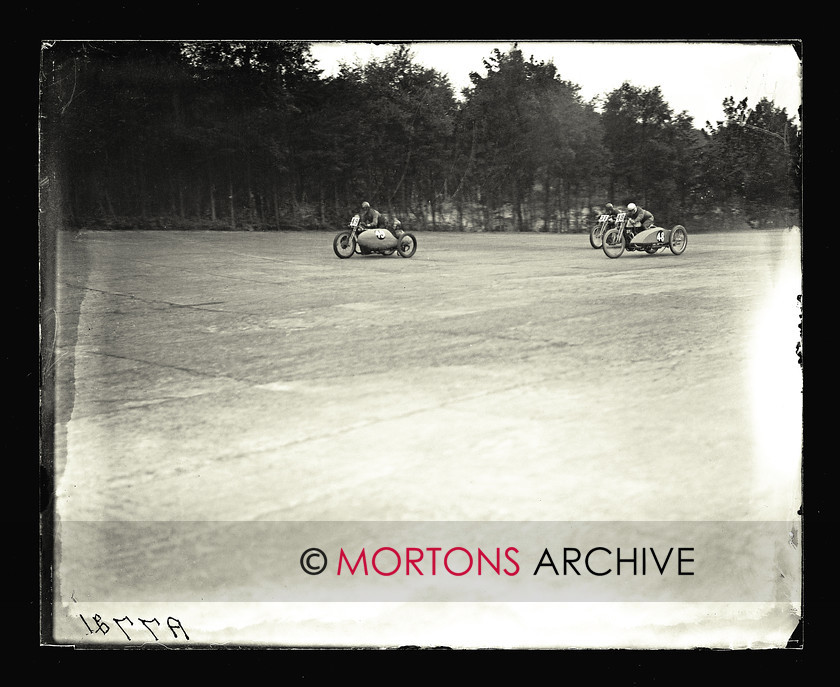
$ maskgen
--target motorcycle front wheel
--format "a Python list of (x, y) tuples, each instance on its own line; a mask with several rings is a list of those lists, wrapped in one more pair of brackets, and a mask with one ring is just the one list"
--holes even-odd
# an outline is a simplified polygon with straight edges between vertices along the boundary
[(589, 239), (591, 245), (593, 249), (598, 249), (602, 247), (603, 232), (603, 225), (600, 223), (598, 223), (590, 230)]
[(602, 241), (604, 253), (610, 258), (614, 259), (620, 257), (623, 253), (625, 249), (625, 242), (621, 231), (615, 227), (604, 232)]
[(345, 259), (350, 257), (355, 253), (356, 241), (351, 231), (342, 231), (335, 236), (333, 243), (333, 249), (338, 258)]
[(411, 258), (417, 250), (417, 242), (415, 236), (410, 233), (405, 233), (399, 240), (397, 250), (400, 256), (404, 258)]

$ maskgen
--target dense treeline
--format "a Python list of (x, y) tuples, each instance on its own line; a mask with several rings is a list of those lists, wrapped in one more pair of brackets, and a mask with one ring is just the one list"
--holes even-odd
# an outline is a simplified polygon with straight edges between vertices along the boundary
[(515, 44), (506, 54), (493, 49), (463, 94), (455, 94), (447, 76), (418, 64), (408, 45), (397, 46), (385, 59), (344, 66), (336, 77), (324, 77), (307, 43), (283, 41), (221, 42), (97, 42), (58, 42), (42, 49), (40, 182), (59, 203), (65, 227), (246, 229), (331, 228), (342, 225), (364, 199), (415, 229), (462, 230), (575, 231), (587, 229), (593, 208), (634, 201), (653, 210), (659, 223), (722, 228), (787, 222), (801, 207), (801, 132), (789, 114), (764, 99), (751, 108), (730, 98), (723, 102), (726, 120), (698, 128), (687, 113), (673, 113), (657, 87), (647, 91), (627, 83), (595, 102), (584, 102), (577, 85), (562, 79), (558, 65), (527, 59)]

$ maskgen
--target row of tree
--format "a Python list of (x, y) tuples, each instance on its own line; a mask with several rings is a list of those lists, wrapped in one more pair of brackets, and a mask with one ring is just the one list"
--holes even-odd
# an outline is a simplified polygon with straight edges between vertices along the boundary
[(691, 223), (693, 227), (778, 221), (801, 206), (801, 131), (786, 111), (763, 99), (752, 108), (729, 97), (724, 103), (725, 120), (698, 128), (687, 113), (674, 114), (658, 88), (646, 90), (626, 83), (595, 101), (584, 102), (579, 86), (561, 78), (556, 65), (526, 58), (516, 44), (506, 53), (494, 49), (462, 94), (456, 94), (446, 76), (417, 62), (409, 45), (398, 45), (385, 59), (343, 66), (337, 76), (325, 78), (307, 43), (284, 41), (132, 42), (59, 42), (42, 48), (40, 127), (41, 183), (56, 197), (65, 226), (262, 229), (340, 227), (365, 199), (415, 229), (573, 231), (587, 228), (594, 206), (633, 201), (652, 209), (661, 223)]

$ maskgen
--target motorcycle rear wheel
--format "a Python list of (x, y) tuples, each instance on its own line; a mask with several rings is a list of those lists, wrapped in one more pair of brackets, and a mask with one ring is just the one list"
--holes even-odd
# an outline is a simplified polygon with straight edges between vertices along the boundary
[(356, 241), (351, 231), (341, 231), (335, 237), (333, 243), (333, 249), (338, 258), (345, 259), (350, 257), (354, 254), (356, 246)]
[(623, 253), (625, 249), (625, 242), (621, 231), (615, 227), (604, 232), (602, 245), (604, 253), (610, 258), (614, 259), (620, 257)]

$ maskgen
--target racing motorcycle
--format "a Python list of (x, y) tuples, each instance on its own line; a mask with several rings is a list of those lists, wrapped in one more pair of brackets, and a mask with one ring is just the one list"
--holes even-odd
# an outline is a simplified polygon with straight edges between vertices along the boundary
[(632, 228), (628, 226), (629, 222), (626, 213), (619, 213), (615, 218), (615, 225), (602, 233), (602, 245), (604, 253), (610, 258), (619, 258), (625, 251), (643, 251), (648, 254), (654, 254), (668, 247), (674, 255), (681, 255), (687, 247), (687, 233), (685, 227), (677, 225), (670, 229), (653, 226), (635, 233)]
[(593, 249), (597, 249), (602, 248), (602, 243), (603, 235), (607, 228), (614, 225), (615, 216), (608, 214), (601, 214), (598, 219), (597, 222), (590, 231), (589, 238), (590, 243)]
[(333, 248), (336, 255), (343, 260), (356, 254), (365, 255), (376, 254), (389, 256), (396, 252), (403, 258), (411, 258), (417, 250), (417, 241), (413, 234), (397, 229), (391, 230), (384, 228), (366, 228), (360, 224), (360, 215), (355, 215), (351, 220), (347, 229), (341, 231), (334, 237)]

